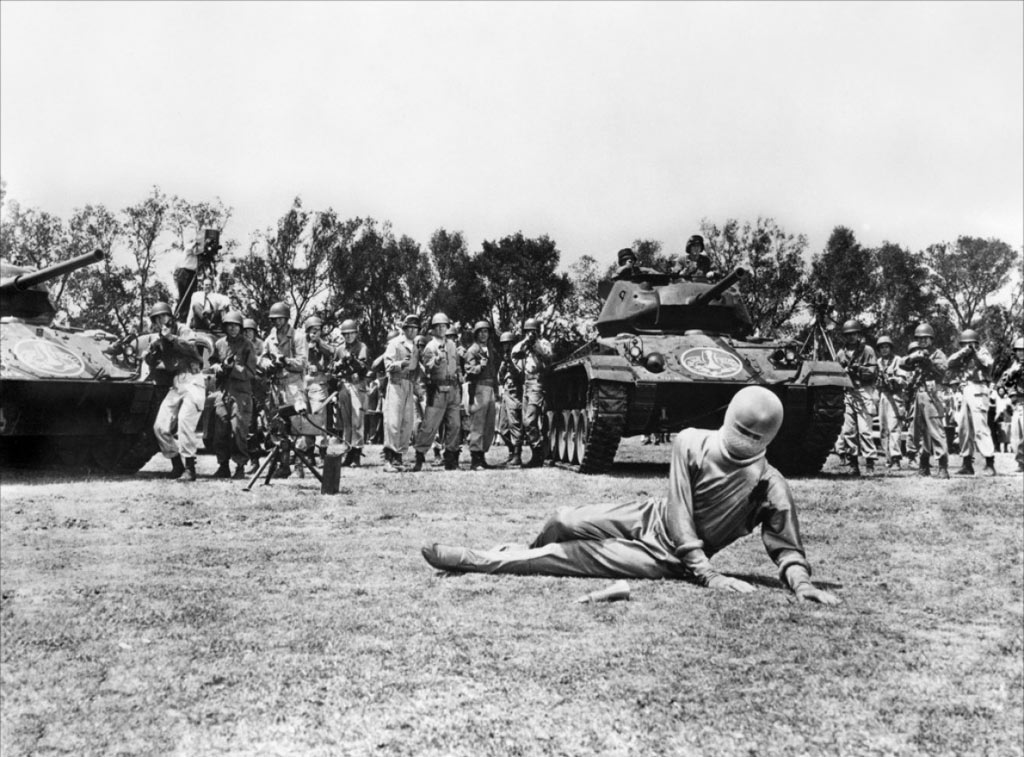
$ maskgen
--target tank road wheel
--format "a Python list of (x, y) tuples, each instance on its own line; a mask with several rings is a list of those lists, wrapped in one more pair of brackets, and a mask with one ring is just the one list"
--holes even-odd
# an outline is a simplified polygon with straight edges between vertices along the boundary
[(560, 463), (563, 459), (562, 455), (564, 447), (563, 441), (565, 432), (565, 417), (564, 412), (555, 411), (553, 421), (553, 430), (551, 436), (551, 442), (550, 455), (552, 460)]
[(575, 429), (574, 415), (573, 411), (567, 410), (562, 412), (563, 420), (562, 434), (560, 438), (559, 449), (559, 454), (561, 462), (572, 463)]
[(569, 426), (572, 432), (567, 434), (566, 443), (567, 450), (566, 455), (566, 461), (571, 464), (578, 465), (579, 461), (579, 450), (580, 446), (579, 431), (579, 426), (582, 416), (582, 411), (573, 409), (570, 413), (570, 421)]
[(557, 414), (551, 410), (546, 413), (546, 418), (544, 444), (546, 445), (547, 460), (554, 460), (557, 453), (557, 435), (556, 422)]
[(823, 386), (812, 389), (810, 413), (806, 427), (797, 434), (790, 435), (785, 439), (777, 439), (768, 449), (767, 459), (786, 476), (814, 475), (820, 471), (832, 449), (843, 425), (845, 394), (841, 387)]
[(626, 384), (617, 382), (594, 381), (588, 389), (588, 402), (586, 412), (588, 430), (584, 447), (580, 454), (580, 473), (601, 473), (607, 471), (612, 465), (625, 423), (628, 403), (628, 390)]
[(588, 414), (584, 409), (580, 411), (574, 411), (577, 413), (576, 428), (575, 453), (575, 458), (574, 463), (580, 464), (582, 461), (589, 431), (589, 425)]

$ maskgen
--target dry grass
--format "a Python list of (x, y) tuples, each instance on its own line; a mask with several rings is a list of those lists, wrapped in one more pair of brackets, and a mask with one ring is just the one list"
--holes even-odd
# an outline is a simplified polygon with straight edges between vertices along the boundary
[[(679, 582), (631, 581), (632, 601), (583, 607), (573, 600), (606, 580), (437, 574), (420, 558), (419, 545), (434, 540), (480, 546), (531, 539), (548, 513), (566, 503), (634, 498), (663, 491), (666, 451), (626, 443), (614, 475), (583, 477), (561, 469), (386, 475), (377, 465), (343, 476), (341, 495), (322, 497), (315, 479), (293, 479), (248, 493), (230, 482), (167, 483), (154, 476), (166, 463), (156, 459), (138, 479), (78, 479), (5, 472), (0, 507), (0, 752), (4, 754), (386, 754), (390, 755), (677, 754), (1021, 754), (1024, 735), (1022, 620), (1024, 616), (1024, 499), (1021, 476), (945, 481), (899, 475), (846, 481), (831, 473), (794, 482), (806, 542), (820, 583), (845, 599), (837, 609), (793, 604), (755, 535), (715, 558), (721, 567), (761, 585), (753, 596), (718, 594)], [(1013, 462), (1003, 454), (997, 464), (1008, 472)]]

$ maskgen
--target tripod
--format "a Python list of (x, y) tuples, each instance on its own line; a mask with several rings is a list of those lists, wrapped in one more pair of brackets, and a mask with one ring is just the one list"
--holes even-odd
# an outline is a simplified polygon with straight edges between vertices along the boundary
[(271, 425), (270, 433), (273, 444), (269, 453), (245, 487), (245, 491), (249, 491), (258, 479), (265, 474), (264, 485), (270, 485), (270, 481), (276, 471), (283, 465), (287, 464), (289, 450), (293, 451), (298, 463), (304, 466), (322, 483), (323, 479), (314, 462), (312, 452), (295, 447), (291, 442), (293, 435), (298, 438), (299, 434), (292, 433), (291, 424), (292, 418), (298, 415), (307, 423), (321, 430), (326, 431), (312, 421), (305, 412), (298, 414), (294, 407), (289, 405), (279, 408)]

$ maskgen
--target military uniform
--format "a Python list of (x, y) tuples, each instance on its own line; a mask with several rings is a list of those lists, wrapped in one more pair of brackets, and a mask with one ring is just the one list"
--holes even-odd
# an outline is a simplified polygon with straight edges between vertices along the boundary
[(385, 453), (395, 455), (398, 463), (410, 446), (415, 414), (414, 378), (419, 362), (419, 354), (414, 341), (404, 334), (400, 334), (388, 342), (384, 355), (384, 365), (388, 378), (388, 383), (383, 412)]
[(425, 346), (421, 360), (426, 386), (426, 401), (423, 420), (416, 436), (415, 447), (418, 462), (429, 449), (442, 421), (447, 425), (444, 442), (445, 467), (451, 469), (457, 466), (461, 435), (461, 391), (460, 360), (455, 343), (447, 338), (434, 336)]
[(553, 350), (550, 343), (536, 334), (532, 338), (528, 335), (512, 348), (512, 359), (520, 362), (523, 368), (523, 425), (525, 441), (531, 447), (533, 455), (529, 463), (532, 468), (543, 462), (544, 452), (543, 422), (546, 407), (545, 382), (553, 357)]
[(305, 334), (291, 326), (286, 325), (280, 328), (272, 328), (265, 339), (263, 352), (258, 361), (258, 365), (266, 372), (270, 383), (270, 403), (275, 412), (278, 407), (292, 405), (298, 413), (302, 413), (308, 410), (304, 380), (308, 351)]
[[(1021, 348), (1015, 348), (1016, 356), (1014, 361), (1000, 377), (999, 383), (1005, 389), (1012, 404), (1012, 412), (1009, 433), (1010, 446), (1014, 454), (1019, 471), (1024, 471), (1024, 353), (1019, 352)], [(1018, 338), (1017, 343), (1022, 342)]]
[(475, 342), (466, 350), (465, 369), (468, 379), (470, 426), (468, 438), (470, 452), (478, 466), (492, 443), (495, 431), (496, 411), (495, 399), (497, 388), (497, 375), (499, 359), (490, 345)]
[[(329, 417), (328, 401), (331, 394), (331, 386), (334, 381), (331, 371), (340, 352), (338, 348), (322, 339), (311, 340), (307, 333), (308, 355), (305, 368), (304, 385), (310, 421), (308, 427), (315, 430), (317, 427), (330, 430), (335, 426)], [(311, 450), (314, 445), (317, 435), (307, 433), (302, 441), (301, 448)], [(321, 453), (324, 454), (328, 443), (327, 432), (319, 432)]]
[(220, 338), (215, 344), (212, 362), (221, 366), (219, 373), (219, 390), (215, 405), (214, 432), (214, 445), (219, 465), (225, 470), (230, 459), (242, 470), (249, 457), (248, 441), (253, 411), (253, 394), (252, 385), (257, 369), (255, 347), (243, 336), (239, 335), (233, 339), (227, 336)]
[(985, 471), (994, 476), (994, 460), (995, 448), (987, 418), (991, 395), (989, 376), (994, 361), (986, 348), (966, 345), (950, 356), (948, 362), (948, 382), (959, 390), (961, 400), (957, 414), (958, 442), (963, 464), (958, 473), (964, 475), (973, 475), (973, 456), (977, 454), (986, 459)]
[(904, 357), (901, 367), (910, 373), (909, 388), (913, 402), (912, 410), (913, 446), (920, 453), (919, 470), (922, 475), (930, 475), (930, 458), (933, 454), (937, 458), (941, 475), (948, 476), (948, 452), (945, 428), (946, 405), (939, 395), (939, 384), (947, 369), (947, 358), (941, 350), (922, 348)]
[(848, 371), (853, 387), (846, 391), (844, 421), (839, 441), (839, 451), (846, 459), (855, 474), (859, 473), (859, 456), (864, 455), (868, 471), (873, 469), (877, 451), (872, 434), (872, 420), (876, 414), (878, 394), (875, 384), (877, 377), (877, 359), (873, 348), (865, 344), (856, 348), (841, 350), (838, 355), (839, 361)]
[[(199, 444), (198, 427), (206, 401), (206, 376), (202, 371), (202, 358), (193, 343), (179, 335), (170, 333), (162, 335), (152, 343), (146, 359), (152, 369), (165, 371), (172, 376), (171, 385), (159, 408), (153, 428), (159, 447), (163, 455), (175, 463), (173, 473), (178, 476), (187, 469), (191, 478), (195, 479), (195, 459)], [(176, 421), (178, 434), (172, 433)]]
[(902, 394), (906, 386), (907, 374), (900, 367), (900, 358), (891, 352), (888, 356), (878, 355), (878, 404), (879, 445), (890, 467), (899, 467), (903, 452), (900, 445), (906, 409), (902, 400)]
[(349, 448), (345, 464), (358, 465), (364, 443), (364, 413), (368, 405), (368, 383), (369, 355), (367, 346), (357, 339), (351, 343), (345, 342), (338, 349), (338, 361), (344, 368), (341, 374), (342, 385), (339, 389), (338, 403), (337, 404), (344, 441)]
[(498, 379), (501, 384), (501, 407), (498, 432), (502, 437), (509, 451), (508, 465), (519, 465), (523, 439), (522, 427), (523, 373), (520, 362), (507, 357), (501, 363), (498, 373)]

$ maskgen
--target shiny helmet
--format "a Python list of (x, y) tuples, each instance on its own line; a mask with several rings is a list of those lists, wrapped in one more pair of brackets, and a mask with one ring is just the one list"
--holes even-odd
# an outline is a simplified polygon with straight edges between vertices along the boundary
[(930, 324), (926, 323), (921, 323), (916, 328), (914, 332), (914, 337), (918, 339), (926, 337), (934, 338), (934, 330)]
[(623, 248), (618, 251), (617, 256), (618, 265), (624, 265), (628, 262), (636, 260), (636, 253), (630, 248)]
[(304, 325), (304, 329), (317, 328), (323, 328), (323, 321), (320, 317), (316, 316), (311, 316), (306, 319)]
[(523, 328), (524, 332), (527, 331), (539, 331), (540, 324), (538, 319), (534, 318), (528, 318), (525, 322)]
[(973, 329), (964, 329), (959, 336), (959, 344), (963, 345), (965, 344), (972, 343), (976, 345), (979, 343), (979, 336), (977, 331)]
[(342, 334), (353, 333), (357, 333), (358, 329), (357, 325), (355, 320), (351, 319), (344, 319), (340, 325), (340, 331)]
[(290, 318), (290, 309), (288, 305), (283, 302), (277, 302), (272, 304), (269, 310), (269, 316), (271, 319), (282, 318), (286, 319)]
[(908, 345), (908, 353), (912, 353), (920, 349), (920, 344), (916, 341), (911, 341)]
[(503, 344), (513, 343), (516, 341), (513, 333), (509, 331), (506, 331), (500, 334), (500, 343)]
[(250, 318), (244, 318), (242, 324), (243, 330), (247, 330), (251, 329), (255, 332), (258, 332), (258, 325), (254, 319)]
[(883, 335), (878, 337), (876, 341), (876, 347), (880, 347), (886, 345), (893, 347), (893, 340), (887, 335)]
[(421, 324), (421, 321), (418, 315), (410, 314), (406, 316), (403, 322), (403, 328), (407, 328), (412, 327), (419, 328)]
[(864, 329), (863, 325), (857, 319), (849, 319), (843, 323), (841, 331), (845, 335), (862, 333)]
[(743, 460), (755, 457), (763, 452), (774, 438), (782, 424), (783, 416), (783, 406), (781, 400), (772, 391), (760, 386), (747, 386), (735, 394), (729, 404), (721, 430), (721, 438), (726, 451), (735, 458)]
[(473, 331), (474, 337), (481, 329), (491, 329), (490, 324), (486, 321), (481, 320), (475, 323), (473, 327)]
[(160, 315), (174, 316), (170, 307), (167, 302), (156, 302), (151, 308), (148, 314), (150, 318), (154, 318)]
[(437, 312), (432, 318), (430, 322), (430, 327), (432, 328), (439, 325), (449, 326), (451, 323), (450, 319), (442, 312)]
[(230, 324), (234, 324), (244, 328), (243, 318), (242, 313), (232, 310), (225, 313), (221, 319), (222, 325), (226, 326)]
[(684, 251), (689, 252), (693, 247), (698, 246), (703, 250), (705, 247), (705, 241), (702, 235), (692, 235), (687, 241)]

